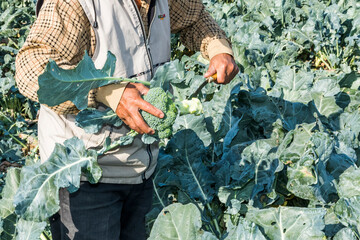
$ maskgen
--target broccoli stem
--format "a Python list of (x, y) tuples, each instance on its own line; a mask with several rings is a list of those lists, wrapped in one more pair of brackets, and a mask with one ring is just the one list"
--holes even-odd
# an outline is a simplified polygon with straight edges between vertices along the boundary
[[(116, 77), (103, 77), (99, 78), (90, 79), (93, 81), (101, 81), (105, 80), (114, 81), (125, 82), (140, 83), (147, 86), (150, 86), (150, 82), (146, 81), (139, 80), (135, 78), (134, 79), (130, 78)], [(77, 82), (89, 81), (87, 80), (89, 79), (83, 79), (76, 81)]]

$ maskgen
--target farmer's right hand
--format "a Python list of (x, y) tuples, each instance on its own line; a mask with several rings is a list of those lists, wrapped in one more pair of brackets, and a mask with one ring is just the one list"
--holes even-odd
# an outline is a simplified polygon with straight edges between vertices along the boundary
[(153, 134), (156, 132), (148, 126), (140, 114), (139, 110), (142, 110), (160, 118), (165, 117), (161, 110), (158, 109), (148, 102), (143, 100), (141, 96), (146, 94), (150, 90), (142, 84), (138, 83), (129, 83), (126, 87), (119, 103), (116, 110), (116, 113), (122, 121), (132, 129), (141, 134)]

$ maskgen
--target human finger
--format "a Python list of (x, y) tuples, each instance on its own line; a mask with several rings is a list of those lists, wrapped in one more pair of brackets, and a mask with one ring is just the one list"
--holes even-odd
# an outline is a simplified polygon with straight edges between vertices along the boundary
[(216, 73), (216, 68), (212, 65), (214, 64), (210, 64), (208, 69), (206, 73), (204, 75), (205, 79), (206, 78), (210, 77)]
[(139, 109), (140, 109), (149, 113), (159, 118), (163, 118), (165, 116), (163, 112), (159, 109), (154, 106), (150, 103), (144, 100), (140, 101), (139, 102), (139, 106), (138, 104)]
[(138, 90), (141, 95), (146, 95), (149, 90), (149, 88), (144, 85), (139, 83), (135, 83), (134, 85), (137, 90)]
[(149, 127), (148, 125), (143, 118), (139, 111), (138, 111), (132, 115), (132, 118), (135, 123), (136, 121), (136, 126), (139, 130), (138, 132), (142, 134), (151, 134), (151, 135), (155, 133), (155, 130)]

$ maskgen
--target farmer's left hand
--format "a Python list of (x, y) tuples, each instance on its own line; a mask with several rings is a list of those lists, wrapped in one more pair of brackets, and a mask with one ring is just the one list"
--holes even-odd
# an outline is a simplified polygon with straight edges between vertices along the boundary
[(209, 67), (207, 72), (205, 73), (204, 77), (207, 78), (211, 76), (216, 73), (217, 73), (217, 80), (214, 82), (221, 84), (226, 84), (230, 82), (236, 75), (239, 71), (239, 69), (235, 62), (235, 61), (231, 55), (225, 53), (221, 53), (214, 56), (210, 61)]

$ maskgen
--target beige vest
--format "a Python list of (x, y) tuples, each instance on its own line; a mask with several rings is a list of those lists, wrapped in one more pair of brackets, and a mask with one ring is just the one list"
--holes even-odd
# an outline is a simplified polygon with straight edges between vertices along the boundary
[[(149, 35), (145, 36), (143, 24), (134, 0), (95, 0), (93, 5), (92, 0), (79, 0), (81, 5), (94, 29), (96, 36), (96, 47), (93, 60), (97, 68), (102, 68), (106, 60), (107, 52), (112, 52), (116, 57), (116, 66), (114, 76), (129, 77), (135, 77), (140, 80), (150, 80), (156, 67), (170, 60), (170, 22), (168, 0), (157, 0), (149, 30)], [(133, 144), (113, 150), (98, 159), (99, 164), (104, 172), (100, 182), (111, 183), (128, 183), (133, 184), (140, 183), (151, 176), (155, 169), (158, 152), (158, 144), (144, 145), (138, 135)], [(58, 115), (45, 106), (41, 105), (40, 110), (38, 129), (41, 161), (47, 161), (56, 143), (62, 143), (67, 139), (75, 136), (83, 140), (87, 148), (100, 148), (108, 136), (113, 140), (127, 133), (130, 129), (126, 126), (119, 128), (104, 126), (99, 134), (88, 134), (75, 125), (75, 115)]]

